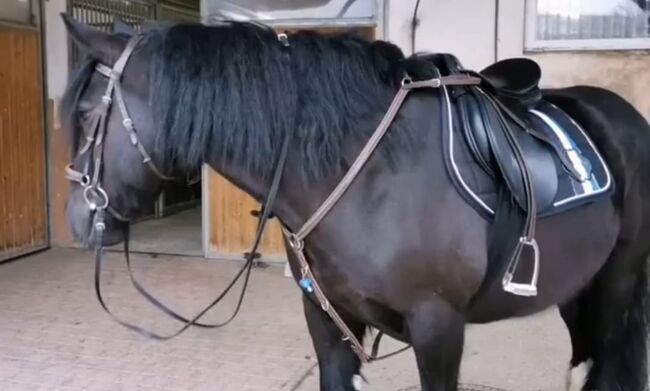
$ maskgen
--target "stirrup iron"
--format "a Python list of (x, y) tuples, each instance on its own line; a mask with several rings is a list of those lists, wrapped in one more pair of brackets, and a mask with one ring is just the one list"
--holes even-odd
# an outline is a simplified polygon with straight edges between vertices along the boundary
[[(539, 248), (535, 238), (528, 239), (524, 237), (520, 237), (520, 251), (515, 253), (516, 258), (513, 258), (503, 278), (502, 282), (503, 290), (515, 295), (529, 297), (537, 296), (538, 291), (537, 286), (539, 271)], [(529, 283), (518, 283), (512, 282), (513, 278), (523, 251), (526, 246), (530, 247), (533, 251), (533, 260), (534, 264), (533, 273)]]

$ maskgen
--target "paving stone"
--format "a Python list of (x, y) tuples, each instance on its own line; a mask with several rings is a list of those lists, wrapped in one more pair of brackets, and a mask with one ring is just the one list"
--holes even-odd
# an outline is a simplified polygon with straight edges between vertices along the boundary
[[(282, 264), (254, 270), (241, 313), (230, 325), (216, 330), (193, 329), (173, 340), (162, 342), (149, 340), (130, 331), (112, 321), (99, 307), (93, 289), (91, 253), (83, 250), (56, 249), (0, 265), (0, 391), (46, 390), (79, 391), (195, 391), (318, 390), (318, 376), (313, 348), (304, 321), (299, 290), (291, 279), (284, 278)], [(556, 391), (562, 387), (569, 349), (566, 333), (553, 312), (536, 317), (470, 329), (462, 375), (464, 380), (520, 391)], [(234, 262), (163, 256), (155, 257), (133, 254), (136, 275), (158, 297), (188, 317), (214, 298), (242, 265)], [(119, 316), (162, 333), (174, 332), (181, 324), (167, 318), (138, 295), (130, 284), (120, 253), (106, 253), (106, 268), (102, 284), (107, 303)], [(362, 372), (368, 379), (365, 390), (391, 390), (404, 389), (417, 384), (418, 378), (413, 355), (408, 353), (365, 367)], [(235, 295), (228, 298), (206, 317), (205, 322), (223, 320), (229, 316), (236, 303)], [(402, 344), (388, 340), (384, 349), (399, 348)]]

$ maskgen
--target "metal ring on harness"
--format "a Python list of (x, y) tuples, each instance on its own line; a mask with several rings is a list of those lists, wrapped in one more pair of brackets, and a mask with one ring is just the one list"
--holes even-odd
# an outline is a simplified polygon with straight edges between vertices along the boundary
[(86, 174), (85, 174), (81, 176), (79, 182), (83, 187), (89, 187), (91, 180), (90, 181), (90, 176)]
[[(100, 186), (96, 185), (95, 186), (91, 185), (84, 188), (83, 193), (84, 199), (92, 211), (98, 210), (102, 210), (107, 208), (109, 203), (109, 199), (107, 194)], [(96, 202), (99, 200), (100, 202)]]
[(294, 234), (289, 234), (287, 239), (291, 247), (296, 251), (303, 251), (304, 247), (304, 241)]

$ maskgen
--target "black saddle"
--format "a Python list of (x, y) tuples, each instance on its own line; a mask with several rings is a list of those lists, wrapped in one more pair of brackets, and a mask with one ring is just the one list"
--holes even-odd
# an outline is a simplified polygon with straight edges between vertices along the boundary
[(530, 108), (542, 99), (542, 95), (538, 85), (541, 78), (541, 69), (537, 63), (527, 58), (513, 58), (499, 61), (483, 69), (480, 73), (490, 84), (498, 98), (508, 101), (512, 101)]
[[(507, 59), (491, 65), (479, 72), (464, 69), (456, 57), (450, 54), (424, 54), (416, 57), (434, 66), (434, 71), (440, 76), (467, 74), (481, 78), (480, 86), (457, 86), (444, 89), (449, 99), (447, 106), (455, 121), (449, 125), (450, 132), (460, 133), (465, 142), (463, 147), (484, 173), (472, 173), (472, 178), (487, 176), (489, 184), (504, 188), (525, 215), (519, 240), (510, 260), (503, 281), (504, 290), (526, 296), (535, 295), (539, 256), (534, 234), (537, 217), (554, 214), (585, 202), (610, 189), (610, 177), (607, 169), (592, 143), (576, 123), (558, 108), (544, 101), (539, 84), (542, 69), (533, 61), (523, 58)], [(523, 250), (528, 247), (533, 250), (534, 270), (530, 285), (512, 283), (513, 274)], [(462, 195), (470, 193), (452, 157), (454, 146), (452, 141), (445, 149), (445, 157), (451, 176)], [(473, 206), (487, 210), (494, 215), (499, 206), (493, 204), (494, 209), (490, 209), (487, 198), (472, 194), (467, 197)], [(593, 163), (574, 152), (581, 149), (577, 145), (567, 146), (567, 138), (578, 142), (594, 161), (598, 158), (600, 165), (595, 165), (598, 174), (596, 179), (591, 170)], [(575, 189), (590, 181), (591, 190), (578, 194)], [(607, 182), (606, 188), (593, 191), (593, 187)], [(453, 135), (446, 135), (445, 140), (453, 140)], [(559, 134), (553, 127), (561, 127)]]
[[(558, 190), (556, 160), (560, 161), (565, 170), (577, 180), (584, 180), (583, 175), (578, 172), (561, 147), (557, 142), (538, 130), (530, 121), (528, 110), (538, 104), (543, 97), (538, 84), (541, 77), (541, 70), (538, 64), (529, 59), (523, 58), (506, 59), (492, 64), (478, 73), (464, 69), (455, 56), (443, 53), (420, 56), (435, 65), (442, 75), (465, 73), (480, 77), (483, 81), (479, 88), (473, 87), (457, 87), (452, 90), (453, 100), (459, 113), (460, 125), (463, 131), (464, 137), (475, 158), (486, 172), (492, 177), (502, 179), (521, 208), (527, 211), (530, 206), (527, 200), (525, 178), (529, 177), (531, 194), (534, 199), (536, 214), (542, 214), (552, 203)], [(522, 155), (519, 160), (516, 155)]]

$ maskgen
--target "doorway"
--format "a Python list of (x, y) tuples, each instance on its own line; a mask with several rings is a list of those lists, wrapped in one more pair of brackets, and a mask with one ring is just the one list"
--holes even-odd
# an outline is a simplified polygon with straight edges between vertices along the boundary
[(41, 48), (40, 5), (38, 1), (4, 0), (0, 9), (0, 52), (5, 54), (0, 62), (0, 262), (47, 247), (49, 243), (47, 219), (44, 115), (43, 74)]

